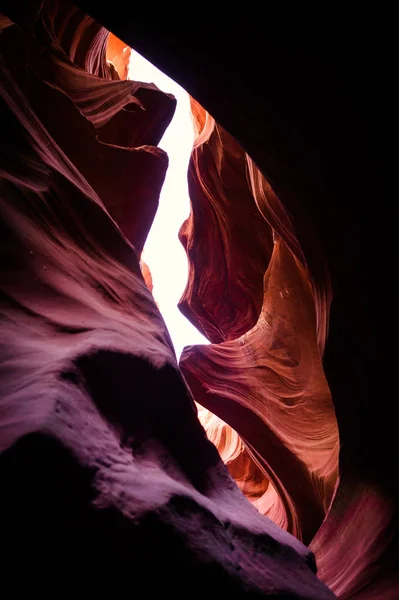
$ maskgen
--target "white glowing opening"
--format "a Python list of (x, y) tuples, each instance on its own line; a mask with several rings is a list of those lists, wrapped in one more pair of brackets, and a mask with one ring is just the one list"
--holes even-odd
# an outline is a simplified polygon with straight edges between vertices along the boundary
[(142, 256), (143, 261), (147, 264), (151, 272), (153, 283), (153, 294), (170, 333), (178, 360), (184, 346), (194, 344), (206, 344), (210, 342), (178, 311), (177, 304), (186, 286), (188, 271), (187, 255), (178, 239), (178, 232), (184, 220), (189, 216), (190, 204), (187, 181), (187, 170), (194, 139), (194, 131), (190, 113), (190, 101), (187, 92), (138, 53), (132, 50), (129, 66), (129, 79), (155, 84), (162, 91), (173, 94), (177, 101), (176, 112), (159, 145), (169, 155), (169, 165), (159, 201), (159, 207), (147, 239)]

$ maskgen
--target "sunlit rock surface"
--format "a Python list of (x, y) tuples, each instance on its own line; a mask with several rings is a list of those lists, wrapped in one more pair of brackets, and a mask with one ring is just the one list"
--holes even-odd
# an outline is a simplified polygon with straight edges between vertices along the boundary
[(128, 70), (131, 53), (131, 48), (111, 33), (107, 36), (106, 51), (106, 56), (107, 62), (112, 64), (111, 65), (115, 68), (117, 77), (124, 80), (128, 79)]
[[(173, 113), (174, 100), (151, 86), (118, 79), (117, 64), (106, 61), (106, 30), (66, 2), (13, 2), (1, 3), (6, 17), (0, 20), (1, 157), (0, 286), (0, 514), (3, 589), (38, 595), (73, 593), (187, 597), (191, 594), (309, 600), (331, 600), (335, 597), (317, 577), (313, 554), (298, 540), (261, 515), (239, 490), (198, 420), (194, 402), (179, 370), (166, 328), (140, 270), (140, 252), (155, 212), (168, 158), (156, 146)], [(241, 471), (255, 473), (254, 468), (243, 463)]]
[(196, 103), (192, 101), (194, 123), (198, 132), (194, 150), (189, 164), (188, 179), (192, 210), (189, 218), (180, 229), (180, 238), (187, 252), (190, 266), (188, 284), (180, 303), (180, 310), (213, 342), (235, 339), (246, 332), (255, 324), (262, 305), (262, 280), (273, 249), (272, 233), (257, 207), (246, 180), (246, 157), (237, 142), (212, 120)]
[[(311, 537), (321, 577), (342, 600), (396, 600), (399, 596), (399, 484), (396, 476), (398, 457), (395, 380), (396, 301), (396, 219), (392, 217), (396, 183), (392, 186), (390, 159), (396, 143), (393, 130), (397, 110), (393, 98), (394, 50), (384, 11), (353, 11), (307, 14), (301, 5), (300, 14), (262, 15), (250, 6), (228, 13), (211, 9), (182, 28), (172, 14), (155, 24), (149, 8), (142, 17), (132, 6), (120, 14), (102, 8), (92, 0), (81, 0), (82, 5), (115, 33), (181, 84), (217, 121), (223, 143), (227, 132), (235, 138), (250, 158), (247, 162), (249, 179), (266, 190), (264, 199), (254, 194), (259, 211), (276, 233), (271, 260), (264, 248), (265, 273), (261, 273), (259, 254), (245, 269), (263, 280), (247, 282), (255, 292), (251, 304), (240, 301), (239, 292), (245, 297), (241, 262), (230, 244), (230, 253), (220, 254), (226, 242), (243, 243), (237, 232), (237, 217), (245, 229), (252, 204), (238, 212), (230, 180), (214, 183), (207, 199), (194, 180), (193, 213), (181, 233), (191, 264), (190, 281), (182, 301), (182, 309), (214, 343), (210, 348), (189, 348), (181, 362), (198, 401), (223, 415), (223, 420), (236, 426), (245, 440), (247, 450), (273, 482), (277, 496), (272, 504), (281, 508), (277, 516), (289, 528), (295, 527), (304, 538)], [(299, 302), (294, 302), (272, 283), (274, 267), (287, 261), (296, 268)], [(212, 436), (224, 431), (220, 446), (231, 465), (242, 444), (218, 422), (211, 427), (202, 417)], [(213, 161), (218, 169), (231, 150), (219, 154), (211, 137), (203, 152), (205, 164)], [(287, 398), (302, 402), (309, 418), (289, 423)], [(335, 413), (339, 434), (339, 474), (331, 506), (327, 507), (337, 467)], [(291, 323), (294, 316), (298, 339), (274, 329), (277, 324)], [(215, 233), (216, 254), (209, 260), (202, 245)], [(275, 305), (281, 291), (283, 314), (268, 315), (268, 303)], [(214, 296), (209, 276), (220, 262), (220, 278)], [(210, 233), (201, 222), (203, 209), (212, 224)], [(221, 296), (229, 311), (224, 315), (218, 304)], [(232, 285), (233, 302), (223, 286)], [(284, 346), (271, 348), (276, 339), (285, 341)], [(205, 187), (209, 188), (208, 172), (202, 174)], [(253, 243), (258, 243), (258, 229), (253, 228)], [(279, 379), (278, 400), (271, 403)], [(261, 334), (267, 346), (258, 347)], [(326, 379), (319, 374), (322, 360)], [(298, 321), (297, 314), (304, 310), (305, 318)], [(304, 377), (299, 373), (303, 357)], [(305, 301), (309, 294), (314, 308)], [(334, 412), (328, 399), (329, 387)], [(246, 322), (240, 331), (240, 317)]]
[(212, 428), (214, 420), (203, 422), (209, 437), (228, 456), (246, 451), (255, 461), (254, 468), (263, 472), (263, 493), (254, 495), (253, 485), (249, 487), (248, 497), (254, 500), (258, 509), (293, 534), (309, 543), (322, 523), (331, 500), (337, 477), (338, 461), (338, 429), (329, 391), (320, 359), (327, 333), (319, 326), (327, 321), (328, 304), (321, 305), (313, 291), (303, 261), (303, 256), (288, 216), (270, 186), (240, 146), (193, 101), (192, 105), (197, 134), (189, 170), (189, 186), (192, 209), (189, 219), (182, 227), (181, 237), (190, 259), (189, 281), (181, 304), (184, 311), (190, 305), (189, 318), (214, 341), (227, 340), (217, 344), (186, 349), (181, 358), (181, 367), (197, 401), (231, 425), (246, 443), (245, 448), (237, 434), (231, 434), (228, 444), (220, 440), (217, 428)]

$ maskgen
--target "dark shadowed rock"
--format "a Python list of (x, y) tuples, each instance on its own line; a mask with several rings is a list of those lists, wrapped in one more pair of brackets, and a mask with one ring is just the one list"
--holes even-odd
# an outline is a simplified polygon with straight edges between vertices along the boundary
[[(0, 265), (0, 518), (3, 589), (32, 595), (95, 594), (190, 597), (195, 593), (294, 600), (331, 600), (335, 597), (316, 576), (314, 556), (301, 542), (260, 514), (239, 490), (199, 422), (193, 399), (179, 371), (166, 327), (140, 272), (139, 254), (155, 209), (166, 166), (165, 158), (156, 147), (117, 145), (120, 122), (100, 139), (101, 129), (129, 105), (138, 106), (135, 83), (119, 81), (105, 61), (104, 32), (92, 20), (64, 2), (33, 3), (7, 2), (3, 10), (17, 26), (2, 18), (0, 73), (2, 136), (0, 150)], [(147, 92), (159, 98), (164, 128), (171, 117), (173, 100), (150, 87)], [(154, 104), (155, 118), (150, 145), (160, 134), (159, 114)]]

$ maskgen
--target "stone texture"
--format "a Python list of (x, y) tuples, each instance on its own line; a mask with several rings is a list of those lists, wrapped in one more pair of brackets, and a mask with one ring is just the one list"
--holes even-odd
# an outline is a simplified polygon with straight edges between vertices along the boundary
[[(292, 223), (274, 191), (245, 152), (196, 102), (192, 102), (197, 134), (189, 168), (190, 217), (182, 226), (180, 237), (187, 251), (190, 265), (188, 283), (181, 302), (182, 311), (215, 343), (209, 346), (187, 348), (183, 353), (180, 365), (196, 400), (234, 428), (242, 438), (230, 433), (229, 444), (222, 440), (213, 420), (204, 423), (208, 435), (226, 457), (226, 461), (235, 472), (229, 456), (236, 458), (244, 449), (254, 461), (252, 469), (263, 472), (263, 495), (255, 494), (256, 507), (282, 527), (309, 543), (321, 525), (331, 500), (337, 477), (339, 440), (335, 415), (321, 360), (325, 340), (330, 300), (328, 276), (321, 295), (313, 287)], [(249, 498), (254, 498), (253, 486), (249, 486)]]
[[(279, 235), (306, 271), (313, 297), (317, 343), (338, 422), (340, 444), (338, 485), (324, 521), (312, 543), (323, 580), (344, 600), (396, 600), (398, 593), (398, 525), (399, 485), (395, 474), (398, 457), (395, 384), (396, 296), (396, 225), (392, 203), (396, 188), (392, 181), (391, 157), (395, 143), (393, 124), (396, 120), (394, 84), (393, 43), (386, 12), (373, 9), (330, 11), (327, 16), (313, 7), (309, 14), (303, 6), (275, 16), (271, 9), (262, 18), (254, 5), (221, 13), (203, 7), (203, 15), (212, 15), (211, 19), (191, 19), (189, 27), (181, 27), (172, 13), (162, 20), (162, 27), (153, 21), (149, 10), (140, 15), (132, 8), (120, 16), (89, 0), (81, 0), (82, 5), (115, 33), (180, 83), (212, 116), (220, 126), (238, 141), (270, 188), (283, 207), (293, 228), (294, 244), (284, 235)], [(217, 297), (183, 299), (191, 314), (205, 304), (210, 307), (212, 320), (198, 313), (199, 325), (220, 346), (222, 355), (232, 346), (238, 354), (237, 343), (220, 334), (214, 321)], [(215, 358), (218, 348), (212, 347), (209, 351), (193, 350), (197, 357), (203, 353)], [(230, 306), (228, 323), (240, 310)], [(236, 387), (236, 381), (225, 379), (226, 387)], [(247, 445), (257, 442), (248, 431)], [(248, 412), (255, 423), (256, 406)], [(201, 289), (199, 276), (191, 283)], [(250, 308), (251, 320), (256, 317), (256, 309)], [(209, 398), (214, 405), (221, 394)], [(293, 248), (297, 239), (300, 252)], [(196, 366), (203, 377), (201, 364)]]
[[(334, 595), (315, 575), (314, 555), (299, 541), (260, 514), (238, 489), (199, 422), (193, 399), (179, 371), (166, 327), (141, 274), (139, 259), (157, 201), (167, 163), (164, 154), (154, 146), (173, 113), (174, 101), (151, 86), (118, 80), (105, 55), (106, 31), (67, 2), (3, 2), (0, 39), (1, 138), (0, 253), (0, 518), (3, 588), (12, 592), (45, 596), (64, 594), (130, 594), (153, 597), (161, 594), (181, 598), (196, 594), (311, 600), (333, 599)], [(146, 97), (154, 101), (140, 121)]]

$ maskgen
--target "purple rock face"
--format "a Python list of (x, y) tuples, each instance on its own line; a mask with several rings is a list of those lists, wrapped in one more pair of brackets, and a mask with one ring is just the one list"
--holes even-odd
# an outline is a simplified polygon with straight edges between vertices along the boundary
[[(313, 554), (297, 540), (260, 515), (242, 495), (198, 421), (195, 405), (179, 370), (166, 328), (139, 270), (139, 254), (154, 213), (167, 164), (166, 156), (154, 146), (173, 114), (174, 100), (149, 85), (138, 100), (143, 85), (115, 79), (115, 72), (108, 73), (103, 50), (107, 32), (74, 8), (67, 10), (64, 3), (48, 2), (29, 15), (23, 3), (13, 4), (2, 23), (0, 38), (1, 61), (2, 167), (1, 224), (1, 372), (0, 469), (2, 485), (0, 507), (3, 559), (3, 582), (15, 589), (46, 593), (58, 586), (67, 591), (82, 586), (96, 592), (112, 589), (151, 595), (166, 593), (185, 598), (193, 590), (205, 593), (210, 589), (234, 595), (318, 599), (334, 597), (316, 577)], [(124, 117), (132, 133), (119, 142), (117, 135)], [(153, 118), (143, 109), (147, 97), (152, 99)], [(95, 73), (82, 69), (81, 65), (96, 65)], [(81, 64), (71, 59), (72, 47)]]
[[(388, 365), (380, 349), (388, 347), (388, 329), (380, 315), (391, 314), (369, 279), (375, 265), (389, 265), (390, 250), (371, 241), (385, 202), (372, 215), (363, 210), (384, 179), (370, 103), (376, 98), (363, 90), (363, 65), (340, 37), (342, 52), (331, 53), (328, 36), (279, 36), (242, 11), (227, 28), (225, 16), (206, 33), (195, 23), (186, 31), (169, 15), (157, 29), (154, 7), (145, 7), (143, 19), (130, 4), (119, 11), (89, 0), (79, 2), (4, 0), (0, 20), (1, 208), (0, 231), (0, 512), (2, 582), (5, 590), (38, 595), (126, 593), (142, 597), (263, 597), (291, 600), (395, 600), (399, 596), (397, 519), (396, 443), (392, 393), (387, 393)], [(109, 30), (150, 59), (189, 90), (198, 136), (188, 171), (192, 211), (179, 233), (190, 262), (188, 283), (181, 302), (181, 309), (213, 344), (186, 349), (178, 366), (167, 329), (140, 271), (140, 255), (157, 207), (169, 159), (157, 146), (174, 113), (175, 99), (151, 85), (123, 80), (105, 58)], [(223, 419), (223, 436), (235, 429), (234, 444), (199, 423), (194, 399)], [(223, 463), (217, 449), (234, 458)], [(383, 297), (390, 297), (388, 276)]]

